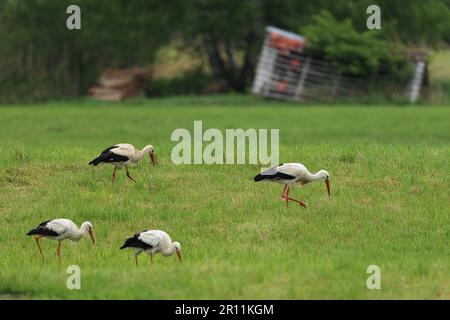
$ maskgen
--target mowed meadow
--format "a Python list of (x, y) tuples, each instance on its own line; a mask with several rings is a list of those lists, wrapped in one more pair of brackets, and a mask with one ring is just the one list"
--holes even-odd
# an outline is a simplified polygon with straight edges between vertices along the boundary
[[(342, 299), (407, 298), (450, 299), (450, 124), (450, 108), (443, 106), (414, 106), (310, 105), (270, 102), (243, 96), (219, 96), (215, 97), (138, 100), (115, 104), (85, 101), (26, 106), (1, 106), (0, 114), (0, 298), (89, 299)], [(203, 129), (250, 128), (280, 129), (280, 162), (302, 162), (312, 171), (327, 169), (331, 175), (331, 197), (327, 196), (324, 182), (292, 188), (291, 196), (306, 201), (309, 207), (305, 209), (292, 202), (288, 209), (280, 198), (282, 186), (268, 183), (254, 183), (253, 178), (259, 171), (259, 165), (173, 165), (170, 155), (175, 143), (169, 139), (174, 129), (186, 128), (192, 132), (194, 120), (203, 120)], [(61, 217), (72, 219), (79, 225), (87, 219), (93, 223), (97, 244), (93, 246), (88, 236), (75, 245), (63, 241), (61, 265), (56, 258), (57, 242), (41, 240), (45, 258), (41, 258), (34, 239), (24, 235), (41, 221)], [(115, 185), (111, 184), (112, 166), (89, 167), (87, 163), (103, 149), (118, 142), (129, 142), (140, 148), (148, 144), (155, 145), (158, 165), (152, 168), (148, 156), (130, 170), (137, 183), (127, 180), (124, 170), (119, 171)], [(163, 229), (182, 244), (184, 259), (180, 264), (175, 256), (167, 258), (157, 255), (152, 266), (149, 256), (139, 255), (139, 267), (134, 265), (133, 250), (118, 250), (126, 238), (144, 229)], [(381, 290), (370, 290), (366, 288), (367, 267), (373, 263), (381, 268)], [(68, 265), (81, 267), (81, 290), (69, 290), (66, 286)]]

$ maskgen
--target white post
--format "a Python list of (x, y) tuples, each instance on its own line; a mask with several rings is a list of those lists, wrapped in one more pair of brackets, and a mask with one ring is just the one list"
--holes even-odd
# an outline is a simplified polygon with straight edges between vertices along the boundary
[(309, 56), (308, 56), (304, 65), (302, 68), (300, 76), (294, 95), (295, 98), (299, 100), (301, 99), (301, 94), (303, 93), (304, 85), (310, 66), (311, 61), (311, 57)]
[(411, 103), (415, 103), (417, 100), (419, 96), (424, 73), (426, 64), (424, 61), (420, 61), (416, 63), (415, 69), (415, 73), (413, 78), (409, 84), (407, 90), (407, 94)]

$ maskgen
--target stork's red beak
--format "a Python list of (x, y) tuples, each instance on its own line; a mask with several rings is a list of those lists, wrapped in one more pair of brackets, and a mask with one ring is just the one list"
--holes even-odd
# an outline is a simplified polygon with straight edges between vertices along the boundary
[(330, 196), (331, 195), (330, 192), (330, 183), (329, 179), (326, 179), (325, 182), (327, 187), (328, 195)]
[(179, 250), (176, 250), (176, 254), (180, 262), (182, 261), (182, 256)]
[(88, 231), (94, 245), (95, 245), (95, 239), (93, 231), (90, 229)]
[(153, 166), (156, 164), (156, 158), (153, 152), (151, 153), (150, 154), (151, 161)]

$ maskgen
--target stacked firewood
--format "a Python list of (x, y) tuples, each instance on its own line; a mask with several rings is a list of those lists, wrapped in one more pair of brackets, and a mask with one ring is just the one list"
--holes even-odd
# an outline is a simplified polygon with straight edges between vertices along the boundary
[(111, 101), (120, 101), (125, 99), (143, 94), (143, 91), (150, 77), (150, 70), (147, 68), (132, 67), (127, 69), (107, 69), (99, 76), (98, 84), (92, 87), (88, 91), (90, 96), (96, 99)]

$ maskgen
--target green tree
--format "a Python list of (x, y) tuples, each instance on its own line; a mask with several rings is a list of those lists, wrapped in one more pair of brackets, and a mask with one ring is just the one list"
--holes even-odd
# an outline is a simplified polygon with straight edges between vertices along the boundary
[(234, 0), (225, 1), (217, 0), (195, 0), (186, 5), (185, 27), (182, 32), (186, 42), (200, 42), (202, 51), (206, 54), (211, 69), (215, 78), (225, 80), (231, 88), (237, 91), (245, 91), (253, 75), (264, 34), (265, 27), (271, 24), (290, 29), (296, 25), (293, 18), (294, 14), (293, 8), (294, 2), (287, 0), (250, 0), (246, 1)]
[(10, 0), (1, 2), (0, 23), (0, 67), (3, 72), (0, 75), (0, 96), (6, 99), (33, 100), (52, 97), (60, 97), (84, 94), (88, 86), (93, 83), (101, 70), (108, 67), (119, 67), (137, 64), (151, 65), (158, 47), (170, 40), (172, 29), (178, 29), (176, 23), (179, 12), (175, 2), (163, 2), (156, 0), (136, 0), (132, 1), (114, 0), (107, 1), (87, 0), (80, 0), (76, 3), (81, 7), (82, 29), (74, 31), (66, 29), (66, 8), (73, 2), (68, 0), (55, 1), (49, 0)]
[(349, 18), (342, 21), (337, 21), (331, 13), (327, 11), (323, 11), (319, 14), (314, 16), (312, 24), (304, 29), (304, 34), (308, 40), (306, 50), (306, 52), (317, 58), (322, 58), (336, 63), (336, 72), (344, 75), (357, 76), (368, 78), (372, 78), (380, 74), (390, 75), (394, 78), (403, 80), (410, 77), (412, 70), (404, 49), (400, 44), (393, 44), (380, 38), (380, 33), (376, 31), (357, 32)]
[[(390, 56), (398, 50), (387, 50), (377, 47), (382, 40), (414, 46), (437, 46), (450, 43), (450, 0), (354, 0), (245, 0), (193, 0), (189, 1), (175, 0), (168, 1), (154, 0), (80, 0), (76, 2), (82, 9), (82, 28), (79, 32), (65, 29), (66, 9), (72, 0), (0, 0), (0, 100), (31, 100), (84, 94), (88, 86), (93, 83), (101, 70), (108, 67), (119, 67), (137, 64), (148, 65), (153, 62), (156, 51), (175, 36), (184, 40), (185, 45), (198, 47), (206, 55), (214, 77), (226, 81), (229, 87), (237, 91), (245, 91), (252, 79), (264, 35), (265, 26), (271, 25), (289, 30), (300, 30), (300, 34), (307, 34), (310, 45), (327, 41), (329, 45), (326, 53), (344, 61), (350, 55), (355, 61), (346, 72), (358, 74), (374, 74), (381, 64), (389, 69), (403, 68), (399, 53), (394, 59)], [(378, 4), (382, 11), (382, 30), (366, 34), (366, 7), (371, 4)], [(332, 13), (337, 21), (350, 20), (342, 25), (336, 24), (337, 30), (329, 29), (334, 39), (330, 39), (330, 35), (314, 31), (314, 24), (318, 29), (326, 27), (325, 22), (315, 17), (316, 13), (325, 9)], [(366, 46), (374, 47), (370, 53), (353, 42), (360, 41)], [(349, 31), (347, 38), (341, 34)]]

